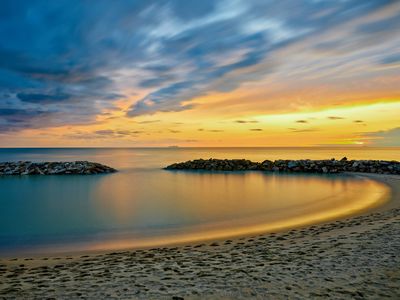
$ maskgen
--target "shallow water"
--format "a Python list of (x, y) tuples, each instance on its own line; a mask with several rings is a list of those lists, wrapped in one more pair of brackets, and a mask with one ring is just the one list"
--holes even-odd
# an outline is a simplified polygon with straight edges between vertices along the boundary
[(118, 249), (133, 247), (152, 246), (234, 236), (283, 229), (344, 216), (378, 204), (387, 193), (387, 189), (380, 184), (357, 176), (325, 175), (274, 174), (258, 172), (213, 173), (207, 172), (167, 171), (160, 168), (174, 162), (197, 158), (246, 158), (258, 161), (281, 158), (308, 158), (317, 159), (346, 156), (350, 159), (376, 158), (385, 159), (397, 159), (398, 151), (377, 149), (369, 153), (353, 151), (349, 149), (286, 149), (282, 148), (264, 149), (224, 149), (0, 149), (0, 161), (22, 160), (43, 161), (70, 160), (88, 160), (100, 162), (117, 168), (121, 171), (115, 174), (84, 176), (42, 176), (0, 177), (0, 253), (18, 252), (29, 253), (45, 252)]

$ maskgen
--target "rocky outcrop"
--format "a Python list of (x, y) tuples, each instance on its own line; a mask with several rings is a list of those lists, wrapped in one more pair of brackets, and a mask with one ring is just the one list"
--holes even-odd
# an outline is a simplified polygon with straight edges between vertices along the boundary
[(97, 163), (85, 161), (63, 162), (41, 162), (19, 161), (17, 162), (6, 162), (0, 163), (0, 175), (71, 175), (75, 174), (84, 175), (99, 174), (116, 172), (116, 170), (110, 167)]
[(294, 172), (319, 173), (359, 172), (385, 174), (400, 174), (400, 162), (396, 161), (370, 160), (349, 160), (345, 157), (340, 160), (333, 159), (327, 160), (276, 160), (274, 161), (266, 160), (262, 162), (253, 162), (249, 160), (241, 159), (209, 159), (207, 160), (201, 159), (178, 163), (173, 164), (166, 167), (167, 170), (198, 170), (221, 171), (238, 171), (253, 170), (277, 172)]

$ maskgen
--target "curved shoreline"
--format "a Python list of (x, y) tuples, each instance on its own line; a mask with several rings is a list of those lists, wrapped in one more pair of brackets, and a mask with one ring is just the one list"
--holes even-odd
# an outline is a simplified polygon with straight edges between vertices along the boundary
[(363, 173), (350, 173), (355, 175), (360, 176), (366, 177), (384, 184), (390, 188), (391, 193), (389, 201), (387, 201), (382, 205), (373, 210), (377, 212), (382, 212), (394, 208), (400, 208), (400, 175), (379, 174)]
[(396, 298), (400, 298), (400, 259), (398, 252), (400, 245), (400, 176), (391, 175), (357, 174), (382, 182), (391, 188), (391, 199), (381, 206), (369, 211), (344, 219), (273, 234), (265, 234), (228, 240), (203, 243), (194, 245), (76, 256), (38, 258), (32, 259), (0, 260), (0, 297), (38, 297), (43, 296), (61, 298), (81, 297), (100, 298), (111, 297), (137, 299), (182, 297), (189, 299), (240, 298), (266, 298), (271, 299), (294, 298)]
[[(100, 235), (93, 239), (83, 239), (64, 243), (33, 246), (29, 248), (13, 248), (0, 252), (0, 259), (29, 257), (34, 258), (46, 257), (88, 255), (104, 254), (111, 252), (131, 251), (155, 248), (170, 247), (176, 247), (216, 241), (220, 242), (229, 239), (233, 240), (256, 235), (283, 232), (295, 229), (303, 228), (318, 224), (322, 224), (351, 217), (370, 212), (390, 201), (390, 187), (380, 182), (358, 173), (342, 173), (345, 177), (362, 178), (364, 187), (358, 187), (359, 192), (353, 194), (354, 200), (349, 201), (345, 204), (340, 204), (336, 207), (325, 207), (311, 212), (303, 211), (301, 215), (294, 215), (287, 218), (265, 221), (266, 215), (244, 219), (239, 222), (221, 222), (213, 224), (205, 224), (190, 228), (186, 228), (185, 232), (167, 232), (162, 236), (137, 239), (129, 233), (124, 234)], [(333, 198), (338, 196), (334, 193)]]

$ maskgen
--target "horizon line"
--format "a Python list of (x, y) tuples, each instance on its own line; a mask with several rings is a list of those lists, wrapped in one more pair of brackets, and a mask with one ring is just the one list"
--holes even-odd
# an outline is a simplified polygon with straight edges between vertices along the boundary
[(205, 148), (203, 149), (210, 148), (221, 148), (219, 149), (228, 148), (244, 148), (242, 149), (249, 148), (357, 148), (361, 149), (366, 148), (400, 148), (400, 146), (370, 146), (362, 145), (364, 146), (356, 145), (325, 145), (327, 146), (320, 145), (315, 146), (153, 146), (131, 147), (106, 147), (108, 146), (100, 147), (82, 146), (48, 147), (28, 147), (30, 146), (24, 147), (0, 147), (0, 149), (192, 149)]

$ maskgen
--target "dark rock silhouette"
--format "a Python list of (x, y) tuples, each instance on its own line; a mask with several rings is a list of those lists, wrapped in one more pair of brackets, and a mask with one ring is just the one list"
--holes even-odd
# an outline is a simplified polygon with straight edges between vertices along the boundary
[(372, 160), (349, 160), (345, 157), (340, 160), (333, 159), (327, 160), (276, 160), (274, 161), (266, 160), (262, 162), (253, 162), (249, 160), (241, 159), (207, 159), (209, 160), (199, 159), (185, 162), (177, 163), (168, 166), (164, 169), (171, 170), (198, 170), (221, 171), (238, 171), (253, 170), (279, 172), (294, 172), (319, 173), (359, 172), (385, 174), (400, 174), (400, 162), (396, 161)]
[(97, 163), (85, 161), (63, 162), (39, 162), (21, 161), (16, 162), (6, 162), (0, 163), (0, 175), (72, 175), (76, 174), (83, 175), (110, 173), (116, 172), (117, 170), (107, 166)]

